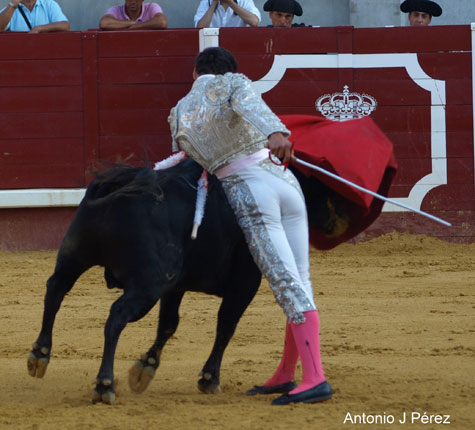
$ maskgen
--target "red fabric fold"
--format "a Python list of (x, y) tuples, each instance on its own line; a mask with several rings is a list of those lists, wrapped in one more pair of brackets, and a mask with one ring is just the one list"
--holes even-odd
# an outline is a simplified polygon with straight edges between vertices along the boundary
[[(389, 189), (397, 171), (397, 164), (394, 156), (392, 143), (379, 128), (370, 117), (342, 122), (331, 121), (318, 116), (302, 115), (281, 115), (280, 118), (291, 132), (290, 140), (294, 145), (295, 156), (309, 163), (316, 165), (371, 191), (387, 196)], [(330, 249), (362, 232), (378, 217), (382, 209), (383, 201), (323, 174), (297, 163), (292, 163), (293, 167), (306, 176), (312, 175), (332, 189), (344, 199), (345, 212), (348, 217), (348, 227), (343, 234), (331, 237), (316, 229), (311, 229), (310, 235), (312, 245), (319, 249)]]

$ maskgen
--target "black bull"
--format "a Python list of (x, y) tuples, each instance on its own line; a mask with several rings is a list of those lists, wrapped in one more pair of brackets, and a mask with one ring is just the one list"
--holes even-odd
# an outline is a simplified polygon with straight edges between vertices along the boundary
[[(185, 291), (197, 291), (223, 297), (218, 314), (216, 338), (210, 355), (202, 370), (198, 385), (201, 391), (211, 393), (220, 392), (220, 367), (223, 355), (240, 318), (254, 297), (260, 285), (261, 275), (249, 252), (243, 236), (218, 180), (210, 175), (205, 215), (196, 240), (190, 239), (196, 200), (196, 185), (203, 169), (189, 159), (176, 166), (162, 171), (154, 171), (150, 168), (122, 167), (114, 168), (99, 174), (89, 187), (65, 236), (60, 247), (54, 272), (48, 280), (41, 331), (28, 358), (28, 371), (31, 376), (43, 377), (50, 359), (54, 321), (63, 299), (83, 272), (95, 265), (103, 266), (108, 287), (117, 287), (123, 289), (121, 297), (113, 303), (105, 328), (105, 341), (102, 359), (93, 394), (93, 401), (113, 404), (115, 399), (113, 367), (114, 356), (119, 337), (126, 325), (144, 317), (160, 298), (159, 322), (156, 340), (149, 350), (134, 365), (129, 373), (129, 384), (132, 390), (141, 393), (152, 379), (159, 364), (161, 351), (169, 338), (175, 333), (179, 320), (178, 310)], [(337, 195), (317, 180), (297, 175), (306, 196), (310, 225), (325, 231), (330, 235), (345, 226), (344, 210), (338, 214), (334, 209), (342, 206)], [(309, 205), (308, 195), (313, 195)]]

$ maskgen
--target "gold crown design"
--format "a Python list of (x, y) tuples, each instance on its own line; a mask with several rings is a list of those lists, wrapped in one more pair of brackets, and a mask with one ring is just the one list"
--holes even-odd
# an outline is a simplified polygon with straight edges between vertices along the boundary
[(316, 109), (326, 118), (335, 121), (343, 121), (361, 118), (369, 115), (376, 109), (377, 105), (376, 99), (369, 95), (365, 94), (361, 94), (354, 92), (349, 93), (349, 87), (345, 84), (343, 92), (328, 94), (322, 96), (316, 100), (315, 105)]

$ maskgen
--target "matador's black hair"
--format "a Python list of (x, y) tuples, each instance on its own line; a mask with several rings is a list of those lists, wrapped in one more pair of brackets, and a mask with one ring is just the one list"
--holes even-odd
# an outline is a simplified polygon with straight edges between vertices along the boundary
[(203, 50), (197, 57), (195, 61), (195, 70), (198, 75), (207, 74), (224, 74), (229, 72), (233, 73), (237, 72), (238, 64), (235, 58), (231, 52), (221, 47), (211, 47)]

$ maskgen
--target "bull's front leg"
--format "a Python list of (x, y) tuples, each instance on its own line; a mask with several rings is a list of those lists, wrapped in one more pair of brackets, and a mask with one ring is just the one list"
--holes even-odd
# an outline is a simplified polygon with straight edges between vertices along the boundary
[[(92, 402), (95, 403), (101, 402), (112, 405), (114, 404), (116, 399), (113, 367), (116, 348), (121, 333), (128, 323), (136, 321), (140, 319), (147, 314), (152, 307), (156, 304), (158, 297), (153, 297), (149, 295), (143, 295), (128, 294), (127, 292), (112, 305), (105, 329), (105, 337), (104, 350), (101, 365), (96, 380), (96, 385), (92, 395)], [(132, 288), (130, 289), (138, 292), (141, 290)]]
[(185, 292), (177, 292), (173, 291), (167, 293), (161, 297), (160, 302), (159, 321), (157, 335), (156, 339), (154, 343), (147, 353), (143, 354), (140, 359), (136, 361), (129, 371), (129, 386), (131, 390), (137, 393), (143, 393), (153, 379), (159, 366), (161, 353), (166, 343), (175, 332), (179, 322), (179, 307)]
[(33, 344), (29, 355), (27, 359), (27, 365), (28, 373), (33, 377), (42, 378), (45, 374), (50, 359), (52, 344), (52, 335), (53, 327), (56, 315), (66, 294), (70, 291), (75, 282), (84, 270), (80, 269), (73, 271), (66, 271), (61, 268), (65, 266), (58, 265), (54, 274), (47, 280), (47, 291), (45, 296), (42, 326), (40, 333), (37, 339)]
[(198, 388), (201, 392), (213, 394), (217, 394), (221, 392), (220, 381), (220, 369), (224, 352), (232, 337), (239, 321), (248, 306), (254, 297), (259, 287), (261, 279), (261, 275), (247, 250), (247, 246), (243, 240), (241, 251), (237, 253), (238, 258), (234, 259), (233, 271), (228, 278), (226, 291), (218, 313), (217, 329), (216, 336), (212, 351), (200, 374), (201, 377), (198, 382)]
[(255, 292), (247, 291), (243, 289), (243, 296), (238, 298), (236, 297), (224, 297), (218, 314), (218, 318), (216, 336), (212, 351), (200, 374), (201, 377), (198, 382), (198, 388), (201, 392), (209, 394), (218, 394), (222, 392), (220, 385), (220, 369), (222, 360), (225, 350), (229, 343), (234, 333), (240, 318), (253, 297)]

